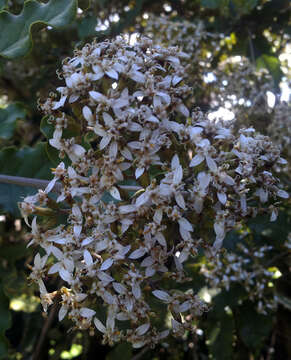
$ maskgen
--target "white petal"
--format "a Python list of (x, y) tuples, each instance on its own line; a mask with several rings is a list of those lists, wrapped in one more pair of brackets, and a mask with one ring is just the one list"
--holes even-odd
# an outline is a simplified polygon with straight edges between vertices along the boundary
[(72, 94), (69, 98), (69, 103), (73, 103), (79, 99), (80, 95), (78, 94)]
[(132, 286), (132, 292), (135, 298), (138, 299), (141, 297), (141, 290), (139, 284), (136, 282), (134, 282)]
[(120, 294), (126, 294), (127, 292), (127, 288), (123, 285), (119, 283), (115, 282), (111, 285), (113, 285), (113, 287), (117, 293), (118, 292)]
[(133, 122), (132, 122), (128, 125), (127, 129), (133, 132), (138, 132), (142, 131), (143, 128), (142, 127), (140, 124)]
[(83, 115), (85, 119), (86, 119), (88, 123), (91, 123), (93, 120), (93, 115), (91, 110), (88, 106), (84, 106), (82, 110)]
[(59, 311), (58, 316), (59, 321), (62, 321), (66, 315), (68, 311), (68, 309), (66, 307), (62, 306)]
[(186, 301), (180, 305), (179, 308), (179, 312), (183, 312), (188, 311), (191, 307), (191, 303), (188, 301)]
[(277, 191), (277, 196), (281, 197), (282, 198), (287, 199), (289, 198), (289, 194), (285, 191), (280, 189), (280, 190)]
[(221, 192), (220, 192), (218, 193), (217, 194), (218, 198), (220, 202), (224, 205), (226, 204), (227, 198), (226, 194)]
[(210, 156), (206, 156), (206, 162), (209, 168), (212, 172), (217, 172), (217, 167), (216, 163)]
[(174, 184), (178, 184), (182, 181), (183, 175), (183, 170), (181, 165), (179, 166), (175, 169), (174, 174), (173, 182)]
[(95, 317), (94, 319), (94, 323), (96, 327), (100, 332), (105, 333), (106, 333), (106, 329), (105, 327), (99, 319)]
[(141, 149), (142, 147), (142, 143), (137, 141), (133, 141), (131, 143), (130, 141), (127, 145), (131, 148), (134, 149)]
[(167, 292), (160, 290), (155, 290), (152, 292), (154, 296), (155, 296), (159, 299), (163, 301), (168, 302), (168, 303), (171, 302), (172, 298), (171, 297)]
[(110, 190), (109, 192), (112, 197), (120, 201), (121, 201), (121, 199), (119, 191), (116, 187), (113, 186)]
[(73, 230), (74, 228), (74, 235), (78, 238), (80, 236), (82, 229), (82, 225), (74, 225)]
[(172, 83), (174, 86), (178, 84), (182, 79), (183, 78), (176, 75), (174, 75), (173, 78)]
[(143, 247), (140, 248), (132, 252), (129, 257), (131, 259), (137, 259), (145, 255), (146, 251), (147, 250)]
[(103, 282), (104, 286), (105, 286), (111, 282), (115, 280), (109, 275), (105, 273), (100, 271), (100, 272), (97, 273), (98, 278)]
[(69, 283), (71, 283), (72, 279), (72, 277), (70, 273), (66, 270), (63, 267), (59, 272), (61, 278), (65, 281)]
[(137, 335), (140, 336), (144, 335), (149, 329), (150, 328), (150, 324), (149, 323), (145, 323), (147, 324), (144, 324), (138, 327), (135, 332), (136, 332)]
[(145, 81), (145, 77), (141, 72), (137, 71), (134, 71), (130, 73), (129, 76), (131, 79), (138, 83), (144, 83)]
[(100, 150), (103, 150), (110, 142), (112, 138), (112, 137), (110, 134), (106, 134), (102, 139), (100, 142), (99, 146)]
[(57, 180), (57, 178), (53, 178), (55, 179), (51, 180), (47, 186), (44, 191), (45, 191), (46, 194), (48, 194), (54, 187)]
[(123, 205), (119, 207), (119, 212), (122, 214), (126, 214), (137, 211), (137, 209), (136, 205)]
[(80, 314), (82, 317), (89, 318), (93, 317), (96, 313), (97, 312), (93, 310), (88, 308), (81, 308), (80, 310)]
[(48, 272), (48, 274), (53, 274), (59, 272), (60, 268), (61, 270), (61, 264), (59, 263), (55, 263), (57, 264), (52, 265)]
[(203, 190), (205, 190), (208, 186), (210, 182), (211, 178), (211, 175), (209, 173), (201, 172), (200, 172), (197, 177), (197, 178), (199, 182), (199, 187)]
[(180, 113), (186, 117), (189, 117), (190, 114), (188, 108), (183, 104), (179, 104), (181, 105), (178, 105), (177, 109)]
[(222, 180), (225, 184), (233, 186), (235, 183), (235, 182), (232, 177), (224, 173), (224, 175), (223, 173), (220, 177), (222, 178)]
[(191, 232), (193, 231), (193, 227), (190, 222), (186, 219), (184, 218), (182, 218), (178, 220), (178, 222), (180, 226), (181, 227), (187, 231)]
[(55, 110), (63, 106), (65, 103), (67, 96), (62, 96), (59, 101), (55, 102), (53, 107), (52, 110)]
[(196, 154), (191, 161), (189, 165), (190, 167), (194, 167), (198, 165), (204, 160), (204, 156), (200, 155), (201, 154)]
[(179, 158), (177, 154), (176, 154), (172, 157), (171, 164), (171, 169), (174, 170), (179, 166), (180, 166), (180, 163)]
[(104, 271), (108, 269), (112, 266), (113, 262), (113, 259), (111, 258), (109, 258), (105, 260), (102, 264), (100, 268), (101, 271)]
[(90, 91), (89, 94), (93, 100), (95, 100), (97, 102), (104, 102), (106, 100), (105, 96), (98, 92), (94, 91)]
[(151, 266), (154, 262), (153, 258), (150, 256), (146, 257), (141, 263), (140, 266), (142, 267), (146, 267)]
[(154, 214), (153, 219), (157, 224), (160, 224), (162, 220), (163, 216), (163, 210), (161, 209), (157, 209), (159, 210), (156, 210)]
[(135, 171), (135, 176), (137, 180), (144, 172), (145, 170), (145, 168), (137, 168)]
[(102, 114), (104, 122), (106, 126), (110, 127), (114, 126), (114, 122), (113, 118), (108, 114), (109, 113), (103, 112), (103, 114)]
[(84, 239), (81, 244), (83, 246), (85, 246), (91, 243), (92, 241), (93, 243), (94, 238), (92, 237), (88, 237)]
[(118, 151), (118, 145), (116, 141), (115, 141), (111, 143), (109, 149), (109, 156), (111, 159), (115, 159), (117, 155)]
[(74, 153), (77, 157), (81, 157), (85, 154), (86, 150), (80, 145), (78, 144), (74, 144), (72, 148)]
[(120, 152), (124, 158), (131, 161), (133, 158), (131, 153), (128, 148), (125, 147), (124, 149), (120, 150)]
[(118, 80), (118, 75), (117, 71), (113, 70), (115, 69), (110, 69), (109, 71), (105, 71), (106, 75), (107, 75), (111, 78), (117, 80)]
[(152, 115), (150, 117), (146, 118), (146, 121), (154, 123), (159, 123), (160, 121), (159, 120), (156, 116)]
[(149, 193), (147, 192), (145, 192), (141, 194), (136, 200), (136, 206), (139, 206), (137, 207), (144, 205), (149, 199)]
[(167, 244), (164, 236), (160, 231), (157, 235), (156, 233), (155, 239), (156, 238), (159, 244), (166, 248), (167, 246)]
[(93, 264), (93, 259), (89, 251), (88, 250), (84, 250), (83, 257), (84, 255), (84, 260), (87, 266), (92, 266)]

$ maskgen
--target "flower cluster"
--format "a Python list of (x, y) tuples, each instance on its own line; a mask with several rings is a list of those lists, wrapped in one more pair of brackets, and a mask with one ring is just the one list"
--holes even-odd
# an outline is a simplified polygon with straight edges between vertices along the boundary
[[(175, 284), (189, 281), (184, 270), (184, 264), (202, 248), (211, 256), (220, 248), (226, 233), (246, 218), (268, 212), (274, 221), (277, 213), (275, 202), (288, 196), (272, 173), (272, 167), (283, 163), (278, 150), (267, 137), (258, 134), (251, 128), (242, 130), (237, 134), (220, 122), (212, 122), (197, 109), (191, 112), (186, 102), (191, 89), (185, 84), (185, 68), (180, 64), (185, 54), (175, 47), (166, 48), (153, 44), (151, 40), (142, 37), (133, 47), (124, 38), (118, 37), (114, 40), (89, 44), (75, 52), (74, 58), (64, 60), (61, 75), (65, 81), (65, 86), (58, 88), (59, 95), (53, 95), (41, 105), (55, 129), (49, 144), (57, 149), (63, 161), (53, 171), (54, 177), (45, 190), (25, 199), (21, 206), (24, 215), (48, 215), (59, 212), (67, 217), (66, 223), (46, 229), (39, 216), (32, 219), (32, 244), (40, 245), (47, 254), (43, 257), (36, 255), (31, 276), (39, 285), (44, 309), (50, 304), (55, 293), (48, 294), (43, 278), (57, 273), (66, 284), (58, 291), (63, 299), (59, 315), (60, 321), (68, 314), (78, 329), (88, 329), (92, 334), (95, 326), (103, 335), (103, 341), (110, 344), (123, 340), (131, 342), (133, 346), (154, 345), (169, 334), (169, 330), (157, 326), (161, 304), (172, 314), (172, 334), (180, 336), (193, 328), (193, 317), (206, 310), (205, 303), (189, 288), (186, 292), (171, 287)], [(57, 183), (62, 185), (56, 201), (49, 194)], [(106, 322), (98, 315), (102, 307), (108, 312)], [(76, 136), (69, 136), (72, 125), (78, 129)]]
[(202, 22), (192, 23), (194, 22), (174, 20), (169, 17), (159, 17), (151, 16), (147, 22), (145, 29), (145, 33), (151, 37), (156, 44), (161, 44), (169, 46), (178, 46), (189, 55), (183, 62), (186, 68), (188, 78), (195, 87), (193, 94), (195, 98), (199, 98), (201, 104), (207, 102), (206, 106), (213, 110), (219, 109), (221, 107), (231, 110), (235, 116), (235, 124), (238, 129), (243, 126), (255, 126), (260, 131), (265, 129), (266, 116), (270, 111), (267, 100), (266, 91), (273, 91), (274, 85), (273, 80), (267, 70), (263, 69), (258, 69), (246, 58), (240, 56), (236, 57), (222, 58), (218, 59), (224, 47), (227, 47), (230, 40), (222, 39), (219, 33), (208, 33)]
[(266, 314), (268, 310), (272, 310), (276, 308), (276, 302), (272, 288), (272, 281), (274, 277), (274, 272), (267, 269), (265, 265), (262, 261), (270, 251), (273, 246), (265, 246), (255, 249), (249, 249), (246, 245), (240, 244), (238, 245), (239, 253), (237, 254), (233, 252), (225, 253), (220, 253), (218, 258), (202, 266), (201, 273), (205, 276), (209, 286), (220, 289), (224, 287), (228, 292), (232, 284), (240, 284), (246, 292), (248, 299), (256, 303), (256, 308), (259, 313)]

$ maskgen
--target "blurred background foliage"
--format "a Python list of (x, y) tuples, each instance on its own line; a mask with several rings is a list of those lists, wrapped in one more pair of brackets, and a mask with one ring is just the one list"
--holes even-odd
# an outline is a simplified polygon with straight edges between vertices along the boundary
[[(291, 6), (289, 0), (131, 0), (50, 0), (45, 2), (14, 0), (0, 0), (0, 174), (50, 179), (50, 168), (55, 166), (52, 150), (46, 142), (46, 124), (38, 108), (38, 99), (43, 99), (61, 83), (55, 73), (64, 58), (72, 55), (72, 49), (94, 39), (101, 40), (123, 33), (133, 39), (139, 33), (153, 37), (154, 41), (175, 45), (166, 35), (166, 28), (151, 26), (150, 19), (167, 19), (177, 23), (190, 24), (188, 36), (198, 39), (192, 54), (192, 85), (196, 104), (203, 110), (226, 118), (231, 112), (237, 118), (237, 127), (252, 126), (273, 137), (282, 147), (285, 158), (290, 158), (290, 107), (285, 102), (290, 100), (291, 60)], [(193, 287), (210, 305), (210, 311), (195, 320), (195, 335), (186, 334), (183, 339), (170, 338), (168, 342), (153, 349), (132, 350), (127, 344), (120, 344), (112, 348), (101, 345), (100, 339), (92, 338), (84, 332), (71, 331), (69, 319), (58, 324), (56, 317), (58, 303), (54, 304), (46, 317), (42, 312), (37, 288), (26, 280), (35, 249), (25, 247), (29, 240), (29, 232), (18, 211), (17, 204), (27, 194), (34, 193), (34, 189), (13, 185), (0, 184), (0, 358), (13, 360), (32, 359), (109, 359), (189, 359), (291, 359), (291, 278), (290, 273), (291, 225), (291, 211), (290, 202), (282, 206), (277, 222), (271, 224), (264, 216), (249, 221), (247, 228), (230, 232), (224, 242), (225, 250), (237, 255), (241, 254), (240, 243), (250, 250), (241, 256), (249, 259), (250, 274), (256, 269), (269, 272), (269, 280), (263, 294), (265, 303), (275, 300), (277, 307), (257, 312), (259, 299), (253, 299), (244, 282), (232, 281), (229, 288), (209, 286), (202, 271), (212, 264), (205, 264), (204, 256), (198, 256), (194, 264), (188, 264), (189, 275), (193, 278)], [(282, 173), (281, 179), (290, 190), (290, 173)], [(272, 247), (262, 256), (256, 256), (256, 252), (265, 245)], [(162, 312), (159, 321), (167, 323), (167, 314)], [(48, 289), (51, 281), (57, 283), (58, 279), (48, 279)], [(234, 95), (243, 102), (232, 101)], [(200, 33), (195, 32), (200, 25)], [(283, 130), (278, 132), (279, 124)]]

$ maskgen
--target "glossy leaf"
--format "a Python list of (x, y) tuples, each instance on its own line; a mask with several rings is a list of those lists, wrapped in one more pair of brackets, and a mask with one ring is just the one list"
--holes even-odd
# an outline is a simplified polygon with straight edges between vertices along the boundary
[(25, 1), (22, 12), (18, 15), (11, 14), (7, 11), (0, 12), (0, 26), (1, 30), (0, 37), (0, 56), (12, 59), (26, 54), (32, 46), (31, 29), (34, 24), (41, 23), (57, 28), (63, 27), (70, 23), (75, 19), (77, 7), (77, 0), (50, 0), (47, 4), (40, 3), (34, 0)]
[(5, 139), (10, 139), (13, 135), (17, 120), (21, 118), (25, 118), (26, 114), (26, 112), (22, 105), (18, 103), (14, 103), (3, 109), (0, 109), (0, 138)]

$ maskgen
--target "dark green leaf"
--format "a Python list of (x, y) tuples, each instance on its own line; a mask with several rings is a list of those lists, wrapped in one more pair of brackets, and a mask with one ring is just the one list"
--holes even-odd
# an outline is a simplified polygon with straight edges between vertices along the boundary
[(47, 4), (40, 3), (34, 0), (29, 0), (24, 3), (23, 11), (18, 16), (5, 11), (0, 12), (0, 27), (1, 31), (0, 36), (0, 56), (8, 58), (13, 58), (25, 55), (29, 51), (32, 46), (31, 33), (31, 28), (34, 24), (39, 23), (45, 24), (57, 28), (63, 27), (70, 23), (75, 19), (77, 7), (77, 0), (50, 0)]
[(96, 28), (97, 22), (97, 18), (94, 16), (87, 16), (81, 20), (78, 25), (78, 34), (81, 39), (91, 36), (95, 35), (96, 33), (95, 26)]
[(18, 103), (17, 103), (9, 105), (6, 109), (0, 109), (0, 138), (5, 139), (9, 139), (12, 137), (16, 124), (17, 119), (21, 118), (25, 118), (26, 114), (26, 112), (22, 105)]

